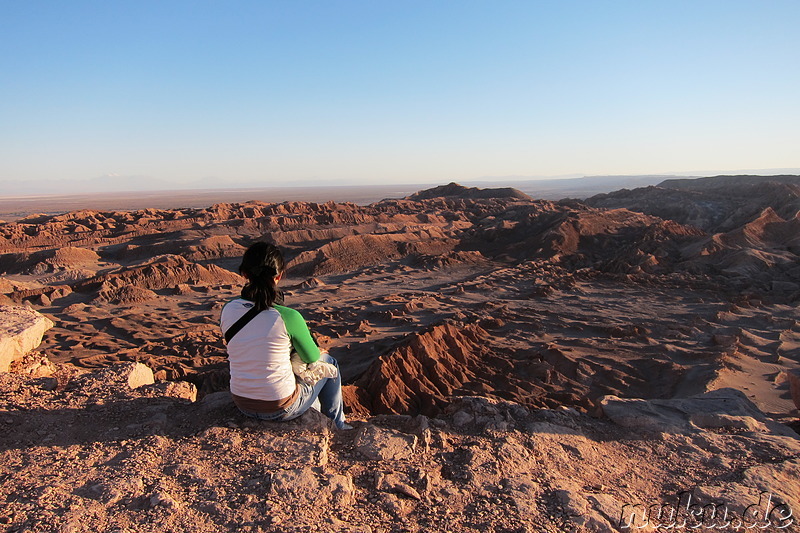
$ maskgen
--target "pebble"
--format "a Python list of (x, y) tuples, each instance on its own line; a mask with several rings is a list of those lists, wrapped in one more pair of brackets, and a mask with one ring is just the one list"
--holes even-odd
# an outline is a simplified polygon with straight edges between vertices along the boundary
[(170, 508), (174, 508), (178, 507), (178, 503), (172, 496), (167, 493), (162, 491), (158, 491), (152, 495), (150, 499), (150, 503), (151, 507), (155, 507), (161, 505)]

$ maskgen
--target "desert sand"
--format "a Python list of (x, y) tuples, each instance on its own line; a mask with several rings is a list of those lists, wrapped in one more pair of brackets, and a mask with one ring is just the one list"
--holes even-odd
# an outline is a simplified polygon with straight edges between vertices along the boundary
[[(513, 189), (474, 189), (452, 184), (365, 205), (348, 202), (217, 203), (209, 207), (153, 208), (125, 211), (86, 209), (55, 215), (34, 213), (1, 225), (0, 285), (5, 305), (28, 305), (54, 322), (40, 345), (2, 377), (2, 522), (11, 531), (623, 531), (624, 506), (670, 501), (686, 490), (700, 503), (725, 502), (735, 514), (768, 493), (776, 512), (766, 530), (793, 530), (785, 509), (800, 513), (798, 414), (789, 386), (800, 367), (800, 186), (797, 181), (753, 178), (737, 183), (672, 184), (560, 202), (534, 199)], [(345, 403), (356, 431), (334, 432), (314, 414), (288, 424), (253, 423), (239, 416), (228, 400), (225, 350), (217, 322), (222, 304), (238, 295), (242, 282), (235, 269), (246, 246), (262, 238), (280, 244), (290, 261), (283, 287), (287, 304), (303, 312), (320, 345), (338, 359), (345, 379)], [(154, 383), (135, 388), (106, 372), (138, 362), (153, 372)]]

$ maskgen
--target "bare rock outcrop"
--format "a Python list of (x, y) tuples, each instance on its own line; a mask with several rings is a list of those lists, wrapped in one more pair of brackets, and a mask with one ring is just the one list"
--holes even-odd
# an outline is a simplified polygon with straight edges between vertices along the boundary
[(457, 241), (444, 238), (439, 235), (431, 236), (429, 232), (412, 232), (408, 234), (366, 235), (347, 236), (324, 245), (315, 250), (302, 253), (288, 263), (287, 268), (295, 274), (316, 276), (333, 273), (350, 271), (360, 267), (373, 265), (414, 254), (429, 254), (449, 252), (455, 247)]
[(646, 400), (640, 399), (623, 399), (612, 396), (605, 396), (598, 401), (603, 414), (619, 425), (635, 429), (658, 432), (696, 432), (702, 429), (714, 429), (723, 428), (761, 432), (769, 432), (799, 438), (797, 434), (786, 426), (770, 421), (741, 391), (726, 387), (689, 398), (657, 399)]
[(202, 239), (196, 244), (190, 246), (183, 256), (192, 261), (201, 261), (215, 258), (230, 257), (241, 257), (246, 249), (232, 240), (229, 235), (219, 235)]
[(169, 255), (162, 255), (135, 266), (124, 267), (100, 274), (89, 279), (76, 284), (73, 290), (81, 292), (86, 292), (97, 289), (106, 290), (110, 288), (119, 288), (129, 285), (153, 291), (168, 288), (173, 288), (181, 284), (222, 284), (239, 283), (242, 279), (238, 275), (215, 265), (206, 266), (191, 262), (181, 256)]
[(775, 286), (788, 295), (800, 289), (800, 211), (787, 221), (770, 207), (766, 207), (756, 218), (736, 229), (725, 233), (718, 233), (687, 246), (683, 250), (684, 265), (716, 271), (729, 275), (748, 279), (765, 287)]
[(667, 180), (656, 186), (619, 191), (597, 195), (585, 201), (589, 205), (605, 208), (624, 208), (699, 227), (710, 232), (728, 232), (740, 227), (754, 219), (766, 208), (771, 208), (783, 218), (793, 218), (800, 208), (800, 176), (719, 176), (707, 178), (682, 180), (678, 179)]
[(474, 379), (482, 363), (481, 359), (489, 334), (476, 324), (464, 325), (444, 323), (412, 336), (400, 346), (378, 358), (354, 385), (345, 388), (350, 403), (356, 410), (363, 409), (373, 414), (392, 413), (434, 415), (444, 408), (451, 396), (465, 383)]
[(472, 199), (505, 198), (531, 200), (530, 196), (514, 188), (488, 188), (466, 187), (454, 182), (449, 183), (449, 184), (428, 189), (414, 193), (406, 198), (410, 200), (422, 200), (443, 197)]
[(0, 372), (7, 372), (12, 362), (21, 358), (29, 352), (39, 346), (46, 331), (54, 326), (53, 321), (29, 307), (1, 305), (0, 310)]
[(96, 300), (99, 302), (106, 302), (119, 305), (134, 304), (157, 298), (157, 294), (148, 289), (129, 284), (121, 287), (108, 287), (100, 291)]
[(23, 273), (37, 275), (56, 272), (71, 271), (79, 269), (86, 265), (92, 265), (101, 258), (95, 251), (78, 247), (67, 246), (30, 253), (26, 251), (0, 255), (0, 269), (4, 273)]

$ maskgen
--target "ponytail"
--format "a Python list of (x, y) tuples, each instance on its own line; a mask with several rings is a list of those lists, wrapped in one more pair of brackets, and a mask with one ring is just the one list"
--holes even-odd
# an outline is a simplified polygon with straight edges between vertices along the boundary
[(248, 279), (241, 293), (242, 298), (254, 302), (256, 309), (260, 311), (269, 308), (278, 300), (279, 296), (275, 278), (284, 271), (285, 265), (282, 254), (277, 247), (269, 243), (257, 242), (250, 246), (245, 253), (238, 271)]

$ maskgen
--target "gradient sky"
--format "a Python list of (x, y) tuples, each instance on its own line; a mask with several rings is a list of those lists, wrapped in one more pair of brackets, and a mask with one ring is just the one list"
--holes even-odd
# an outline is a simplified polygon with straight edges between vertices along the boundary
[(664, 173), (682, 171), (800, 167), (800, 0), (763, 0), (421, 1), (94, 1), (6, 0), (0, 3), (0, 181), (85, 180), (107, 175), (222, 186), (258, 181), (262, 185), (465, 181), (491, 176), (537, 176)]

